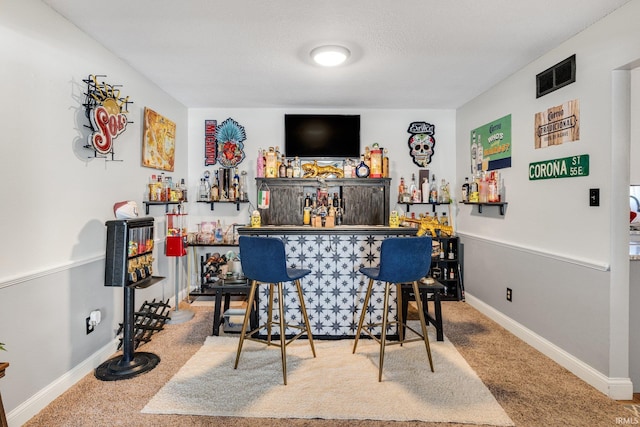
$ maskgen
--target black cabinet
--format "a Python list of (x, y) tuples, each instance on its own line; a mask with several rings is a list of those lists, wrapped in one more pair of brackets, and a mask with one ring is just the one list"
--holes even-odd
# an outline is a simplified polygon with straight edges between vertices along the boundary
[(268, 209), (259, 209), (262, 225), (302, 225), (304, 199), (306, 194), (315, 194), (319, 186), (326, 185), (329, 194), (337, 193), (344, 206), (343, 225), (388, 225), (390, 190), (390, 178), (369, 178), (333, 179), (329, 178), (322, 180), (307, 178), (256, 178), (256, 186), (258, 191), (266, 185), (270, 192), (270, 205)]
[(459, 243), (459, 239), (456, 235), (452, 237), (434, 237), (432, 241), (440, 243), (440, 252), (433, 251), (432, 256), (431, 269), (429, 275), (444, 285), (445, 289), (441, 300), (464, 300), (463, 273), (462, 264), (463, 254)]

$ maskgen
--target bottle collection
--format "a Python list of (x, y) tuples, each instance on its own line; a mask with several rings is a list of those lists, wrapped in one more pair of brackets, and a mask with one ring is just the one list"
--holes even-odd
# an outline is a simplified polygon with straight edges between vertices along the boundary
[(179, 183), (173, 183), (172, 179), (173, 178), (162, 173), (158, 175), (151, 175), (148, 186), (148, 200), (156, 202), (184, 202), (188, 201), (187, 194), (187, 187), (184, 178), (181, 179)]
[[(274, 147), (270, 147), (266, 150), (260, 149), (258, 151), (256, 170), (256, 177), (263, 178), (303, 178), (305, 174), (301, 159), (297, 157), (287, 159), (278, 146)], [(364, 151), (359, 160), (345, 159), (342, 163), (343, 178), (380, 178), (389, 177), (389, 158), (385, 155), (382, 155), (387, 151), (380, 148), (378, 144), (373, 144), (371, 148), (367, 146)]]
[(404, 177), (400, 177), (400, 182), (398, 186), (398, 203), (435, 203), (446, 204), (451, 202), (450, 185), (445, 179), (441, 179), (440, 185), (437, 184), (435, 175), (432, 175), (430, 183), (427, 177), (423, 178), (423, 181), (419, 186), (416, 182), (415, 175), (413, 172), (409, 184), (405, 183)]
[(467, 203), (499, 203), (505, 201), (505, 192), (504, 181), (500, 175), (500, 171), (478, 171), (470, 182), (468, 176), (462, 186), (462, 197), (461, 201)]
[(233, 202), (240, 201), (248, 201), (247, 182), (247, 171), (240, 172), (238, 168), (221, 168), (215, 171), (213, 175), (208, 171), (205, 171), (204, 175), (200, 180), (198, 195), (198, 201), (208, 202), (227, 201)]
[(343, 225), (344, 205), (344, 200), (340, 199), (337, 193), (329, 194), (326, 188), (320, 187), (315, 194), (311, 193), (306, 193), (303, 206), (303, 225), (310, 225), (313, 227), (324, 227), (329, 228), (335, 226)]

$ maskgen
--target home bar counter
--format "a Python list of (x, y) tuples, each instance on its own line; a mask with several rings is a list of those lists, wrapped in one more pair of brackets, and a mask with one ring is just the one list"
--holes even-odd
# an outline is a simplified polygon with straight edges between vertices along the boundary
[[(393, 228), (381, 225), (345, 225), (329, 228), (281, 225), (277, 226), (245, 227), (238, 228), (238, 235), (279, 237), (284, 241), (288, 267), (311, 269), (312, 272), (301, 280), (308, 315), (314, 337), (325, 338), (353, 337), (357, 328), (357, 324), (369, 280), (359, 272), (360, 267), (377, 267), (379, 262), (380, 246), (383, 240), (389, 237), (408, 237), (416, 235), (417, 229), (408, 227)], [(384, 287), (380, 286), (374, 292), (371, 300), (367, 322), (380, 322), (382, 318)], [(294, 316), (299, 316), (299, 304), (296, 294), (287, 285), (285, 293), (285, 311), (290, 305), (292, 319), (297, 320)], [(264, 323), (267, 317), (266, 304), (262, 303), (259, 310), (260, 324)], [(259, 288), (261, 302), (268, 301), (268, 286), (263, 286)], [(396, 306), (392, 304), (390, 311), (391, 316), (395, 316)], [(392, 287), (392, 293), (395, 299), (395, 287)], [(265, 264), (269, 255), (265, 254)]]

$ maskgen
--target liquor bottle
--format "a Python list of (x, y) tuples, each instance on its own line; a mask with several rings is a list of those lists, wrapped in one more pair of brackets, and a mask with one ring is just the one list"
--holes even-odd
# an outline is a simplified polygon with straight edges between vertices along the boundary
[(351, 178), (352, 176), (352, 166), (351, 161), (350, 159), (346, 159), (344, 162), (343, 167), (344, 178)]
[(362, 154), (360, 163), (356, 168), (356, 176), (359, 178), (365, 178), (369, 176), (369, 172), (370, 170), (369, 166), (365, 163), (364, 154), (363, 156)]
[(447, 214), (444, 212), (443, 212), (440, 217), (439, 221), (441, 225), (446, 226), (450, 225), (449, 224), (449, 222)]
[(445, 180), (444, 177), (441, 181), (439, 196), (438, 202), (441, 203), (449, 203), (449, 199), (447, 185)]
[(180, 200), (181, 201), (187, 202), (188, 201), (187, 192), (188, 194), (188, 189), (184, 178), (181, 179), (180, 188), (181, 194), (182, 196)]
[(309, 193), (307, 193), (304, 200), (304, 207), (311, 207), (311, 197)]
[(400, 180), (400, 182), (398, 188), (398, 202), (402, 203), (404, 199), (405, 187), (404, 179), (401, 175)]
[(276, 178), (278, 175), (277, 163), (277, 159), (275, 151), (273, 147), (269, 147), (269, 149), (266, 153), (265, 158), (266, 158), (265, 165), (265, 178)]
[(286, 171), (286, 177), (289, 178), (293, 178), (293, 172), (294, 170), (291, 160), (290, 158), (287, 162)]
[(264, 163), (265, 161), (263, 151), (260, 147), (258, 150), (257, 162), (256, 171), (256, 177), (264, 177), (264, 169), (265, 165)]
[(449, 244), (448, 259), (450, 260), (454, 260), (455, 258), (455, 256), (454, 245), (452, 241), (450, 241)]
[(495, 203), (500, 201), (499, 197), (498, 182), (498, 178), (497, 176), (498, 172), (492, 171), (488, 182), (488, 201), (491, 203)]
[(462, 201), (464, 202), (468, 202), (469, 200), (469, 196), (470, 186), (468, 177), (465, 177), (465, 181), (463, 185), (462, 186)]
[(383, 162), (382, 167), (383, 171), (382, 176), (387, 179), (390, 175), (389, 174), (389, 162), (388, 151), (387, 149), (383, 149), (383, 154), (384, 152), (383, 158)]
[(417, 188), (415, 179), (415, 175), (416, 174), (412, 173), (411, 181), (410, 183), (408, 192), (410, 197), (411, 202), (416, 202), (417, 190)]
[(430, 186), (429, 201), (431, 203), (437, 203), (438, 201), (438, 192), (436, 183), (435, 179), (435, 175), (432, 175), (432, 178)]
[(301, 176), (301, 167), (300, 160), (298, 156), (297, 155), (294, 159), (293, 166), (293, 177), (296, 178), (300, 178)]
[(429, 196), (430, 192), (429, 187), (428, 177), (424, 177), (421, 186), (421, 190), (422, 202), (424, 203), (428, 203), (429, 201)]
[(240, 201), (247, 201), (248, 199), (247, 182), (247, 173), (246, 171), (242, 171), (241, 173), (238, 197)]
[(207, 192), (207, 188), (205, 184), (205, 179), (201, 177), (200, 181), (199, 192), (199, 200), (202, 201), (208, 201), (209, 199), (209, 195)]
[(278, 177), (281, 178), (286, 178), (287, 176), (287, 170), (284, 154), (281, 158), (280, 163), (278, 169)]
[(335, 214), (335, 224), (338, 225), (342, 225), (343, 219), (343, 210), (340, 206), (340, 202), (338, 200), (338, 206), (339, 207), (335, 208), (336, 213)]
[(210, 194), (210, 200), (213, 201), (218, 201), (220, 196), (218, 180), (218, 171), (216, 171), (214, 177), (211, 187)]

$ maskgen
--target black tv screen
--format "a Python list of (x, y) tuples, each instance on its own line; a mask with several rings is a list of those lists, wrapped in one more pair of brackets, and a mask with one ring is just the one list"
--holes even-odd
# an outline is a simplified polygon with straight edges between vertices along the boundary
[(284, 152), (287, 157), (322, 159), (348, 158), (355, 159), (360, 158), (360, 115), (292, 114), (285, 114), (285, 135)]

